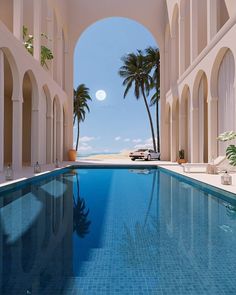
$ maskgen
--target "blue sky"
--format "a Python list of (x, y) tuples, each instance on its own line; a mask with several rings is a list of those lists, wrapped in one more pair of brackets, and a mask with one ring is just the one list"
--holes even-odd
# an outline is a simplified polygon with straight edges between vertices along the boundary
[[(143, 100), (136, 100), (132, 89), (125, 100), (123, 98), (124, 88), (122, 85), (122, 80), (117, 73), (122, 64), (121, 57), (125, 54), (136, 51), (138, 49), (144, 49), (149, 46), (157, 46), (155, 40), (149, 31), (145, 27), (138, 23), (128, 19), (120, 18), (110, 18), (96, 22), (84, 32), (79, 40), (75, 49), (74, 62), (74, 86), (75, 88), (82, 83), (89, 87), (92, 100), (89, 105), (91, 110), (86, 116), (85, 122), (80, 124), (80, 139), (79, 154), (111, 152), (119, 152), (125, 150), (130, 150), (142, 146), (149, 146), (151, 135), (148, 119)], [(104, 101), (98, 101), (95, 96), (96, 91), (102, 89), (108, 94)], [(76, 135), (76, 126), (74, 126), (74, 139)], [(154, 120), (154, 106), (151, 109)]]

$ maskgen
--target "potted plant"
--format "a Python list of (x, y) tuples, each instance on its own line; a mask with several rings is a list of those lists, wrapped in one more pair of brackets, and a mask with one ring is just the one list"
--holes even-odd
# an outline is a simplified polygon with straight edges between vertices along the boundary
[(186, 163), (186, 161), (184, 157), (184, 150), (182, 149), (180, 150), (179, 151), (179, 156), (177, 160), (178, 164)]
[(71, 161), (76, 161), (77, 155), (77, 150), (75, 149), (72, 149), (68, 150), (68, 160)]

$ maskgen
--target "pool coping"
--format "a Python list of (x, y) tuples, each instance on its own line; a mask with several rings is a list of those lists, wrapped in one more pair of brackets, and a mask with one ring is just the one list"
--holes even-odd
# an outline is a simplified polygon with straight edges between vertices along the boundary
[(187, 184), (191, 184), (192, 186), (196, 188), (201, 189), (205, 192), (209, 194), (215, 194), (213, 195), (223, 200), (232, 202), (232, 200), (235, 204), (236, 206), (236, 194), (215, 186), (211, 184), (206, 183), (200, 180), (195, 179), (187, 175), (183, 175), (175, 171), (169, 169), (165, 167), (159, 166), (158, 167), (158, 168), (168, 174), (172, 175), (176, 178), (180, 180), (184, 180)]
[[(236, 193), (230, 191), (220, 187), (215, 186), (214, 184), (210, 184), (195, 178), (190, 175), (184, 174), (178, 171), (174, 171), (169, 167), (173, 166), (177, 167), (175, 163), (170, 166), (165, 166), (165, 164), (149, 163), (135, 163), (130, 164), (126, 163), (78, 163), (74, 162), (74, 163), (66, 165), (66, 166), (49, 171), (45, 171), (41, 173), (32, 175), (32, 176), (26, 178), (14, 180), (13, 182), (6, 182), (0, 185), (0, 195), (7, 191), (10, 191), (21, 188), (23, 186), (30, 183), (34, 183), (46, 177), (50, 177), (56, 175), (58, 175), (69, 170), (74, 169), (82, 168), (91, 169), (97, 168), (98, 169), (104, 169), (113, 167), (117, 169), (126, 169), (130, 168), (135, 169), (139, 169), (152, 168), (159, 169), (174, 176), (179, 179), (185, 180), (189, 184), (202, 189), (210, 194), (214, 194), (220, 198), (229, 201), (236, 201)], [(221, 198), (223, 194), (225, 198)]]

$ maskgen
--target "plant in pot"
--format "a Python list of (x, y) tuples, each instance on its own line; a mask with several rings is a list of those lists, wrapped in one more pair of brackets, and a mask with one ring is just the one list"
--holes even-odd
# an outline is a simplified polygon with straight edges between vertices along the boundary
[[(236, 146), (233, 144), (231, 144), (227, 147), (226, 152), (226, 156), (229, 161), (229, 164), (233, 166), (236, 166)], [(231, 141), (236, 139), (236, 132), (232, 131), (228, 131), (230, 132), (225, 132), (219, 135), (219, 137), (217, 139), (222, 142)]]
[(179, 151), (179, 156), (177, 160), (177, 161), (179, 164), (186, 163), (186, 161), (184, 157), (184, 150), (182, 149), (180, 150)]

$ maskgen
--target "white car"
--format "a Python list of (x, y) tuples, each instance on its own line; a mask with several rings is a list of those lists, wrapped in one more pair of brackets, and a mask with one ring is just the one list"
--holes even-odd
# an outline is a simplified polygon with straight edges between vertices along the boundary
[(156, 160), (160, 160), (160, 153), (153, 151), (155, 150), (147, 149), (137, 149), (139, 150), (130, 153), (129, 156), (133, 162), (134, 161), (137, 159), (142, 159), (148, 161), (156, 159)]

